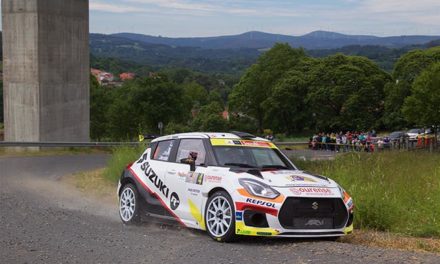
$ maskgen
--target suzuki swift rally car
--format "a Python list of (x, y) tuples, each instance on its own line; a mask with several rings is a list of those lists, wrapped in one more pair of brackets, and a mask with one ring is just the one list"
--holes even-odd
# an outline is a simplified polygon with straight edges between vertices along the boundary
[(309, 174), (299, 170), (289, 160), (273, 143), (264, 139), (255, 137), (249, 134), (238, 133), (194, 133), (171, 135), (155, 139), (137, 161), (127, 167), (122, 174), (118, 188), (120, 218), (124, 223), (129, 224), (139, 222), (142, 216), (148, 216), (152, 219), (177, 222), (186, 227), (204, 230), (217, 241), (232, 241), (237, 235), (256, 236), (295, 237), (338, 237), (353, 232), (353, 199), (337, 183), (326, 177)]

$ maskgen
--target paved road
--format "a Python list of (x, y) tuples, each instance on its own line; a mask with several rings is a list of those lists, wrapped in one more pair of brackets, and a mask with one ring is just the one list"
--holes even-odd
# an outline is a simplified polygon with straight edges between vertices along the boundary
[(125, 226), (120, 223), (114, 203), (108, 203), (86, 198), (74, 189), (66, 187), (60, 180), (62, 176), (76, 172), (104, 166), (107, 157), (100, 155), (79, 155), (73, 156), (13, 158), (0, 158), (0, 263), (399, 263), (439, 263), (439, 255), (412, 253), (359, 246), (334, 242), (312, 241), (303, 241), (292, 239), (246, 239), (234, 244), (220, 244), (211, 240), (203, 233), (175, 227), (167, 227), (151, 224), (144, 224), (140, 226)]

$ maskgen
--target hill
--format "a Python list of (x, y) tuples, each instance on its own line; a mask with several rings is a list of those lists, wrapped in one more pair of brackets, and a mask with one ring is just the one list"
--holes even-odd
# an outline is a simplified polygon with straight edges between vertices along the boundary
[(178, 47), (161, 44), (149, 43), (134, 40), (111, 35), (95, 34), (90, 34), (90, 50), (93, 55), (97, 57), (116, 58), (134, 62), (139, 64), (152, 66), (157, 68), (170, 67), (180, 67), (189, 68), (198, 71), (210, 72), (233, 73), (241, 72), (252, 64), (261, 53), (255, 49), (204, 49), (197, 47)]
[[(162, 44), (144, 42), (150, 40), (154, 42), (158, 40), (144, 35), (134, 35), (125, 39), (124, 34), (113, 35), (91, 34), (90, 40), (91, 52), (95, 57), (116, 58), (135, 62), (142, 65), (148, 65), (156, 68), (173, 67), (189, 68), (198, 71), (212, 73), (225, 73), (238, 75), (255, 62), (264, 49), (257, 49), (264, 41), (268, 46), (270, 42), (270, 34), (262, 33), (256, 33), (255, 37), (260, 40), (255, 42), (254, 48), (231, 48), (237, 46), (239, 42), (244, 43), (243, 39), (235, 41), (233, 46), (231, 41), (229, 49), (204, 48), (191, 46), (198, 44), (213, 47), (213, 42), (209, 44), (188, 38), (181, 42), (176, 39), (169, 39), (165, 41), (173, 46)], [(440, 45), (440, 39), (426, 43), (409, 45), (398, 48), (389, 46), (371, 45), (352, 45), (329, 49), (306, 49), (307, 53), (314, 57), (323, 57), (341, 52), (346, 55), (363, 56), (375, 61), (385, 70), (392, 71), (394, 64), (401, 55), (413, 49), (423, 49)], [(360, 42), (373, 41), (378, 37), (362, 36), (349, 36), (336, 33), (314, 32), (307, 35), (307, 38), (321, 41), (323, 45), (333, 39), (343, 40), (357, 38)], [(279, 42), (286, 42), (287, 39), (280, 35)], [(223, 41), (227, 37), (220, 37)], [(219, 40), (213, 40), (220, 44)], [(184, 46), (174, 46), (179, 44)]]
[(159, 37), (147, 35), (128, 33), (123, 33), (113, 34), (112, 36), (125, 38), (144, 43), (159, 44), (167, 45), (175, 47), (197, 47), (205, 49), (238, 49), (242, 48), (257, 49), (266, 49), (271, 47), (278, 42), (288, 43), (293, 47), (302, 47), (306, 49), (333, 49), (351, 45), (374, 45), (392, 48), (399, 48), (410, 45), (414, 45), (426, 43), (440, 38), (440, 36), (399, 36), (381, 37), (365, 35), (347, 35), (333, 32), (321, 31), (315, 31), (302, 36), (293, 36), (252, 31), (237, 35), (210, 37), (178, 38)]

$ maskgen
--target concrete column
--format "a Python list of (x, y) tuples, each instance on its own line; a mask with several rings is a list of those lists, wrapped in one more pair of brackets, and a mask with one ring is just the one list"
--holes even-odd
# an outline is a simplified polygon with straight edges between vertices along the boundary
[(89, 141), (89, 19), (88, 0), (2, 0), (3, 44), (5, 141)]

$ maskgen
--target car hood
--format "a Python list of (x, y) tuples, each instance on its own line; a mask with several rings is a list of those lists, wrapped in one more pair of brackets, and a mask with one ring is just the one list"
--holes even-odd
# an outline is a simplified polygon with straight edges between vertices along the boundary
[(335, 182), (325, 177), (297, 170), (275, 170), (273, 171), (265, 171), (261, 172), (261, 174), (267, 184), (273, 187), (301, 187), (305, 186), (310, 187), (320, 187), (337, 188), (338, 186)]

